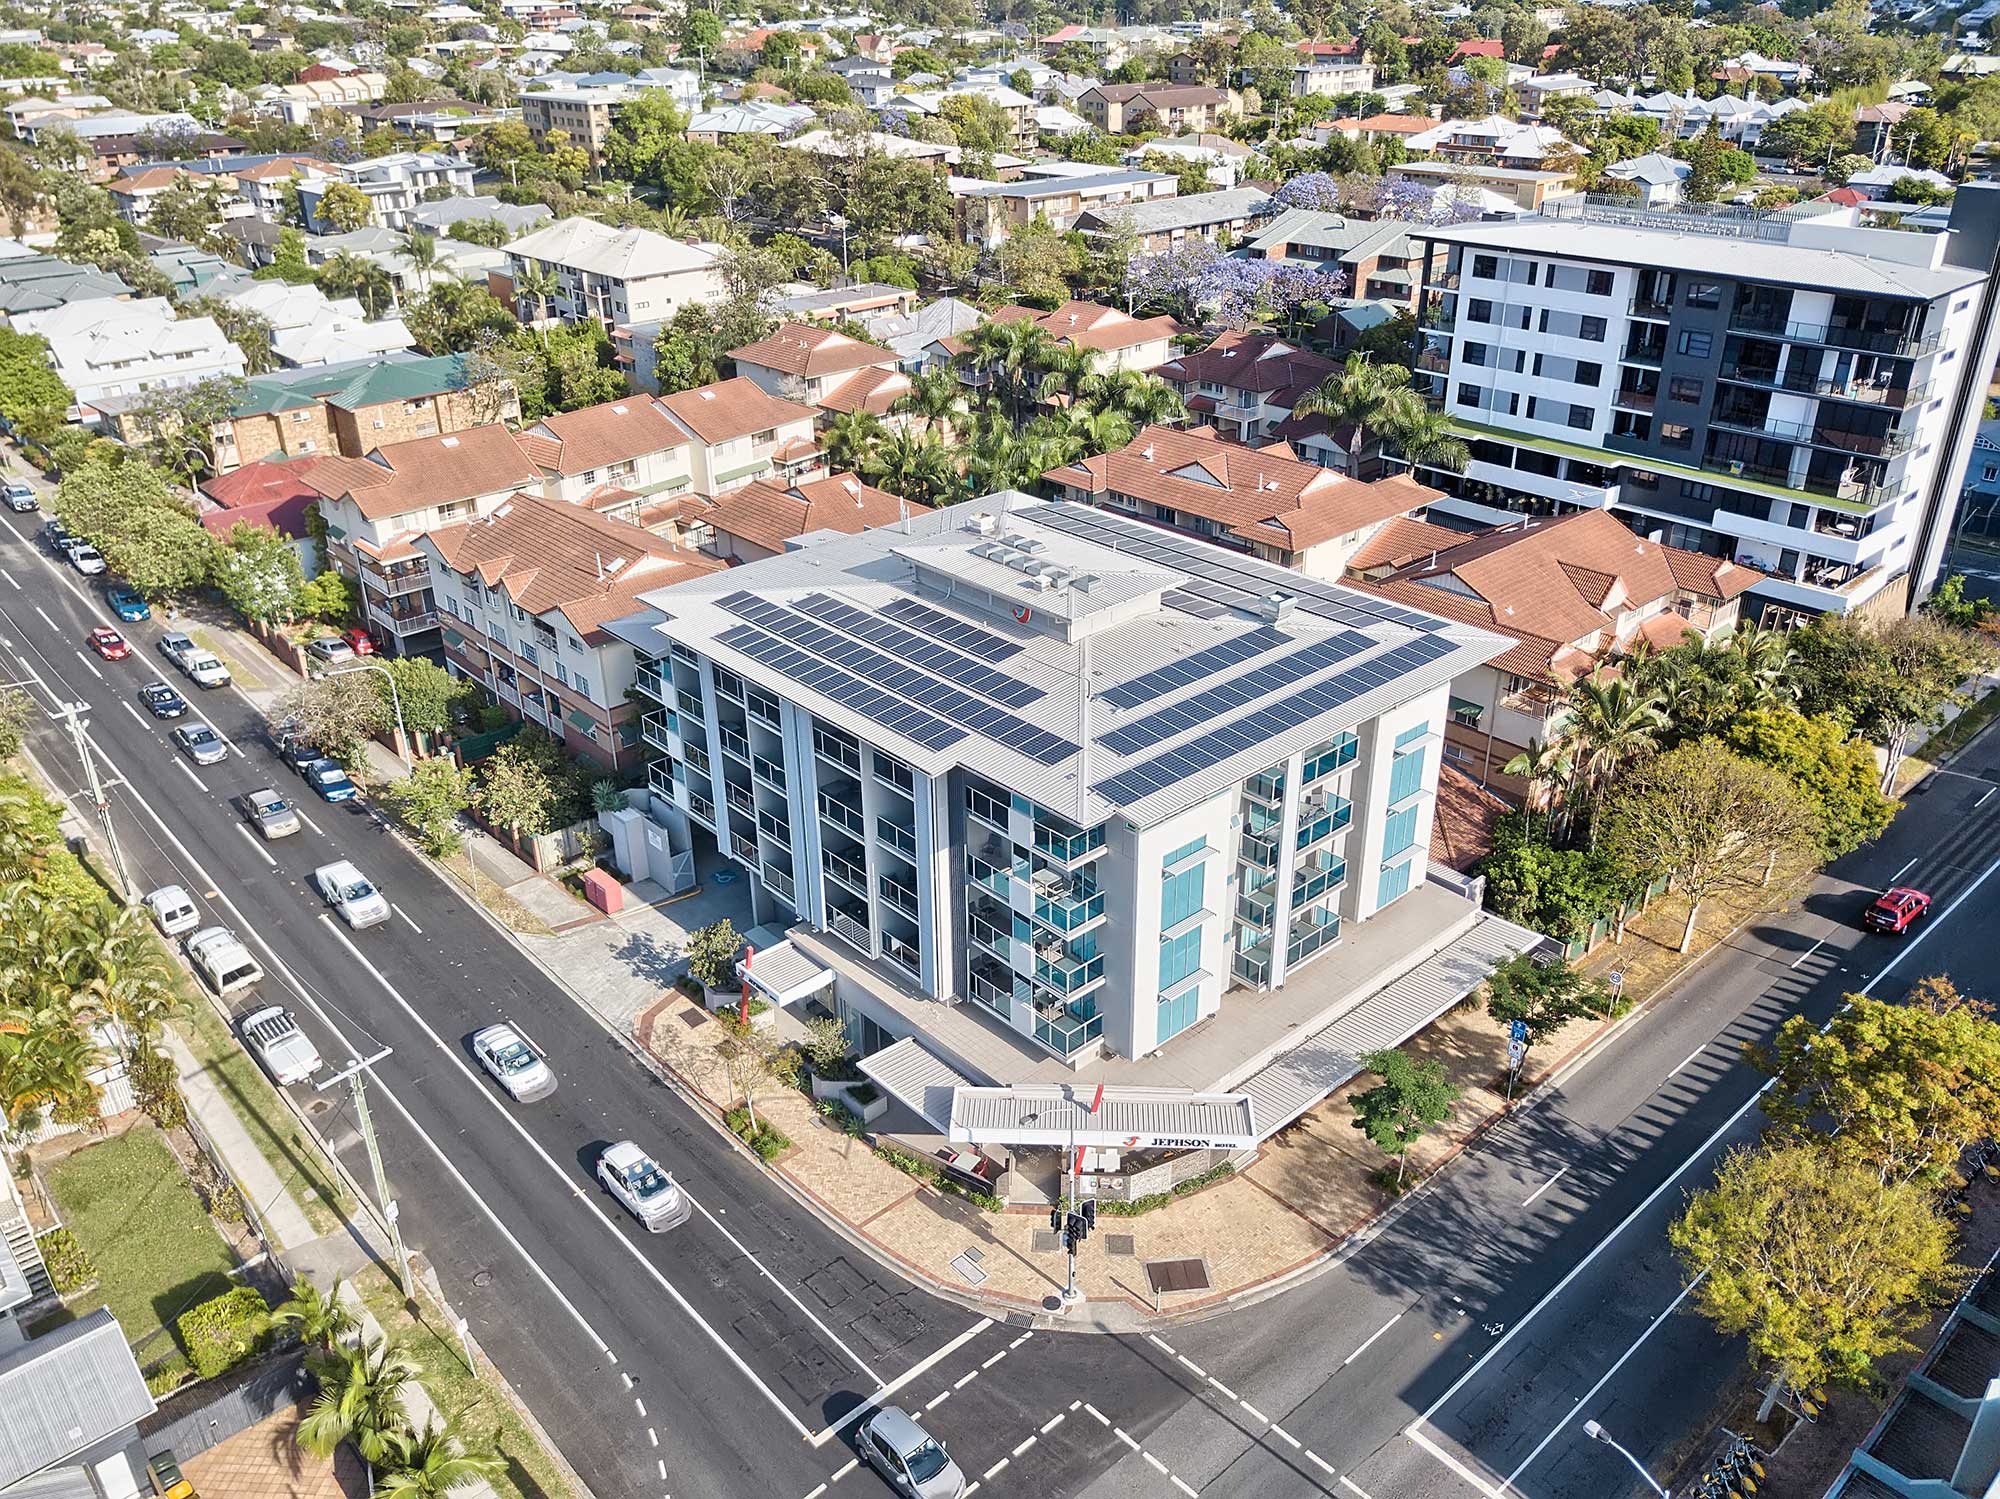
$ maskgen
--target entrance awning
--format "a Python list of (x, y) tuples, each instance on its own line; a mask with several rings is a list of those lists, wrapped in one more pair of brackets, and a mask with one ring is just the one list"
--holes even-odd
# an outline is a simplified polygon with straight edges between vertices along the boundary
[(1124, 1149), (1236, 1149), (1255, 1145), (1260, 1137), (1249, 1096), (1238, 1093), (1205, 1094), (1176, 1088), (1106, 1087), (1081, 1082), (1074, 1084), (1024, 1084), (1007, 1087), (960, 1087), (953, 1097), (949, 1135), (957, 1143), (1055, 1147), (1088, 1146)]
[(779, 1008), (787, 1008), (832, 988), (835, 976), (832, 971), (812, 961), (788, 942), (780, 942), (768, 948), (759, 949), (752, 955), (748, 975), (751, 986)]
[(969, 1087), (968, 1081), (946, 1063), (924, 1049), (914, 1037), (906, 1037), (859, 1061), (861, 1072), (899, 1102), (915, 1111), (941, 1133), (949, 1132), (953, 1113), (953, 1099), (957, 1091)]

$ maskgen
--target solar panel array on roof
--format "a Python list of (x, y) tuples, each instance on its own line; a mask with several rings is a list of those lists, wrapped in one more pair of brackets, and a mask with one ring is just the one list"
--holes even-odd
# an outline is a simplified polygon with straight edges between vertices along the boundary
[(1197, 651), (1167, 666), (1153, 670), (1119, 684), (1095, 696), (1117, 708), (1132, 708), (1155, 697), (1286, 643), (1289, 638), (1279, 631), (1266, 627)]
[(868, 646), (862, 644), (789, 609), (770, 603), (744, 590), (719, 599), (720, 607), (818, 657), (853, 671), (877, 688), (896, 693), (992, 741), (1045, 765), (1059, 764), (1077, 752), (1076, 744)]
[(1273, 736), (1356, 699), (1412, 669), (1450, 654), (1456, 648), (1451, 641), (1431, 634), (1398, 647), (1373, 660), (1348, 668), (1332, 679), (1301, 690), (1281, 702), (1257, 709), (1180, 747), (1172, 749), (1093, 786), (1095, 793), (1116, 805), (1127, 806), (1208, 769), (1241, 752), (1265, 748)]
[(1021, 646), (916, 600), (899, 598), (886, 603), (883, 612), (887, 615), (928, 631), (937, 639), (958, 647), (990, 663), (997, 663), (1017, 653)]
[(789, 678), (822, 693), (930, 750), (943, 750), (967, 737), (961, 729), (909, 704), (748, 625), (738, 625), (718, 634), (717, 643), (746, 655)]
[(1233, 554), (1209, 542), (1178, 536), (1169, 530), (1092, 507), (1062, 502), (1038, 506), (1031, 516), (1035, 522), (1190, 575), (1178, 590), (1235, 609), (1254, 611), (1258, 601), (1277, 591), (1294, 597), (1298, 607), (1320, 617), (1355, 626), (1392, 623), (1420, 630), (1436, 629), (1437, 621), (1432, 617), (1292, 572), (1277, 580), (1248, 558), (1239, 563)]
[(795, 608), (865, 641), (896, 653), (900, 658), (1008, 706), (1020, 708), (1045, 696), (1042, 690), (892, 622), (824, 594), (815, 593), (798, 601)]
[(1219, 714), (1241, 707), (1287, 688), (1378, 644), (1370, 637), (1350, 630), (1313, 643), (1165, 708), (1153, 715), (1100, 736), (1099, 742), (1120, 755), (1134, 754), (1191, 729), (1207, 725)]
[(1204, 620), (1221, 617), (1228, 612), (1227, 608), (1201, 598), (1182, 589), (1172, 589), (1162, 593), (1162, 603), (1168, 607)]

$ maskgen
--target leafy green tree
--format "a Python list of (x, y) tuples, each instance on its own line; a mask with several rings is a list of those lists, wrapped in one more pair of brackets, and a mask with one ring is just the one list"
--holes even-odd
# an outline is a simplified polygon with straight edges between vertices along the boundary
[(47, 341), (39, 335), (22, 334), (9, 328), (0, 328), (0, 418), (17, 427), (37, 412), (61, 412), (74, 403), (74, 396), (49, 364)]
[(630, 182), (653, 182), (661, 157), (675, 145), (686, 126), (686, 117), (663, 90), (645, 90), (623, 106), (602, 150), (608, 175)]
[(323, 1293), (309, 1280), (302, 1276), (292, 1282), (291, 1296), (272, 1311), (271, 1322), (275, 1327), (293, 1329), (308, 1349), (330, 1350), (356, 1329), (357, 1323), (340, 1296), (342, 1280), (336, 1275), (329, 1290)]
[(1787, 1020), (1768, 1048), (1750, 1048), (1751, 1061), (1775, 1080), (1761, 1103), (1778, 1139), (1810, 1144), (1842, 1163), (1865, 1169), (1885, 1184), (1912, 1183), (1932, 1189), (1948, 1182), (1965, 1147), (2000, 1133), (2000, 1027), (1982, 1008), (1887, 1002), (1853, 993), (1823, 1032), (1800, 1015)]
[(1812, 105), (1775, 119), (1760, 133), (1759, 150), (1764, 155), (1782, 155), (1795, 170), (1815, 171), (1824, 168), (1834, 157), (1851, 149), (1856, 129), (1849, 108), (1833, 103)]
[(218, 228), (222, 220), (222, 187), (212, 180), (183, 176), (154, 197), (147, 216), (147, 226), (153, 234), (206, 249), (217, 249), (224, 242)]
[(273, 250), (273, 261), (253, 272), (253, 279), (266, 280), (281, 280), (293, 285), (314, 283), (316, 272), (307, 259), (304, 233), (300, 228), (288, 227), (281, 230), (278, 241)]
[(288, 621), (294, 616), (305, 581), (299, 555), (291, 540), (271, 526), (237, 522), (214, 553), (210, 580), (235, 611), (246, 619), (267, 624)]
[(1830, 860), (1873, 840), (1885, 830), (1902, 804), (1881, 794), (1875, 757), (1870, 747), (1830, 717), (1808, 717), (1787, 704), (1746, 710), (1730, 722), (1725, 741), (1741, 754), (1783, 772), (1818, 812), (1822, 854)]
[(328, 232), (345, 233), (360, 229), (373, 222), (374, 212), (372, 201), (357, 187), (345, 181), (334, 181), (325, 187), (316, 205), (315, 218)]
[(150, 457), (162, 468), (188, 482), (215, 466), (216, 433), (229, 419), (244, 396), (244, 379), (231, 375), (215, 375), (186, 385), (154, 387), (127, 411), (127, 420), (147, 441)]
[(374, 686), (372, 672), (331, 673), (300, 684), (279, 701), (274, 721), (294, 726), (300, 734), (352, 771), (362, 764), (365, 742), (393, 722)]
[(1522, 1064), (1532, 1048), (1574, 1021), (1603, 1018), (1612, 1013), (1618, 998), (1603, 980), (1584, 974), (1564, 960), (1539, 961), (1534, 954), (1525, 952), (1500, 965), (1487, 980), (1487, 1010), (1495, 1021), (1510, 1028), (1517, 1022), (1525, 1027), (1525, 1043), (1521, 1050)]
[[(391, 709), (399, 701), (405, 727), (413, 733), (441, 733), (450, 727), (453, 712), (476, 695), (473, 685), (425, 657), (400, 657), (381, 662), (389, 677), (370, 674), (385, 708)], [(393, 680), (396, 698), (392, 701), (388, 686)]]
[(1724, 1335), (1746, 1337), (1755, 1360), (1775, 1368), (1773, 1394), (1785, 1385), (1806, 1389), (1831, 1382), (1865, 1389), (1880, 1357), (1912, 1347), (1907, 1334), (1923, 1321), (1924, 1309), (1944, 1299), (1965, 1280), (1951, 1259), (1954, 1235), (1925, 1190), (1910, 1183), (1884, 1184), (1869, 1170), (1840, 1162), (1811, 1144), (1732, 1152), (1721, 1165), (1714, 1185), (1694, 1194), (1685, 1213), (1668, 1228), (1669, 1241), (1695, 1283), (1696, 1306)]
[(511, 338), (520, 328), (515, 315), (484, 287), (445, 279), (409, 302), (402, 314), (419, 348), (426, 354), (467, 353), (479, 346), (483, 337)]
[(686, 949), (691, 975), (708, 989), (725, 989), (735, 981), (737, 963), (743, 953), (745, 944), (729, 919), (724, 918), (690, 933)]
[(265, 374), (274, 368), (277, 361), (272, 349), (273, 329), (269, 320), (257, 312), (215, 297), (196, 297), (181, 303), (177, 311), (182, 318), (208, 317), (214, 320), (225, 336), (244, 354), (246, 375)]
[(1394, 1189), (1400, 1191), (1405, 1178), (1408, 1151), (1429, 1129), (1445, 1120), (1463, 1091), (1450, 1081), (1437, 1060), (1415, 1060), (1400, 1049), (1371, 1051), (1359, 1058), (1365, 1069), (1382, 1080), (1374, 1087), (1354, 1096), (1351, 1101), (1356, 1117), (1352, 1126), (1364, 1132), (1373, 1143), (1397, 1161)]
[(0, 688), (0, 761), (10, 760), (19, 752), (28, 728), (36, 719), (36, 708), (32, 699), (18, 687)]
[(1922, 611), (1957, 629), (1975, 629), (1995, 617), (1996, 609), (1991, 599), (1967, 595), (1965, 577), (1961, 574), (1952, 574), (1942, 579), (1921, 607)]
[(559, 792), (547, 761), (519, 738), (502, 745), (480, 765), (473, 803), (491, 822), (508, 828), (516, 837), (535, 837), (551, 829)]
[(297, 596), (296, 610), (298, 617), (328, 624), (343, 625), (357, 617), (359, 608), (359, 589), (355, 582), (329, 568), (303, 584)]
[(1690, 950), (1699, 915), (1707, 901), (1732, 890), (1744, 890), (1766, 884), (1778, 863), (1817, 860), (1823, 830), (1819, 815), (1782, 772), (1710, 743), (1680, 746), (1626, 771), (1604, 808), (1600, 842), (1610, 858), (1635, 879), (1665, 877), (1689, 906), (1678, 951)]
[(1990, 642), (1921, 613), (1878, 624), (1843, 616), (1824, 616), (1793, 636), (1800, 709), (1809, 714), (1826, 713), (1889, 751), (1881, 786), (1890, 788), (1910, 732), (1939, 722), (1945, 708), (1961, 700), (1961, 687), (1969, 678), (1992, 667), (1995, 653)]
[(461, 768), (450, 758), (441, 756), (417, 761), (407, 778), (387, 784), (382, 792), (415, 830), (432, 858), (446, 858), (457, 851), (462, 842), (458, 829), (458, 818), (473, 805), (474, 775), (472, 768)]
[(685, 7), (678, 26), (678, 36), (683, 52), (712, 57), (721, 46), (722, 28), (719, 17), (712, 11), (691, 4)]

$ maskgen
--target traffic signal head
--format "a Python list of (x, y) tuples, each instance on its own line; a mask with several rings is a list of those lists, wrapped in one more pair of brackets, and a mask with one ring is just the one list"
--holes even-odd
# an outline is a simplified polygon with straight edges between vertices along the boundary
[(1082, 1223), (1086, 1234), (1094, 1230), (1096, 1215), (1096, 1203), (1094, 1199), (1082, 1202)]
[(1052, 1232), (1061, 1233), (1064, 1227), (1064, 1215), (1063, 1210), (1060, 1205), (1050, 1208), (1050, 1227)]

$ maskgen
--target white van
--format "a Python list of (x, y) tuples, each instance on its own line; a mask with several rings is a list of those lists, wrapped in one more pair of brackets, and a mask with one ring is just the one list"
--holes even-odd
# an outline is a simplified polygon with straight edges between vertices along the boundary
[(230, 929), (216, 925), (194, 933), (186, 940), (186, 950), (192, 963), (205, 982), (219, 995), (225, 997), (254, 985), (265, 977), (264, 972), (246, 948)]

